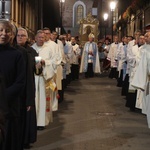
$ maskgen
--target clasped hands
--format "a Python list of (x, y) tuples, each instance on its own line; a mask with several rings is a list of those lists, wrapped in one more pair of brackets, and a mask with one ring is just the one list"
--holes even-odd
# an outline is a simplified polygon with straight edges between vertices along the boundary
[(93, 52), (91, 51), (89, 51), (88, 54), (93, 56)]
[(36, 68), (39, 69), (46, 64), (45, 63), (45, 62), (42, 58), (42, 60), (36, 63)]

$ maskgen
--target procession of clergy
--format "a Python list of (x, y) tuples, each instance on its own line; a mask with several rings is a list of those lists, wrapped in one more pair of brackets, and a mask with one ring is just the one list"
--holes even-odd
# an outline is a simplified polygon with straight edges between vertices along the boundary
[(110, 46), (109, 51), (107, 58), (111, 63), (110, 66), (111, 68), (109, 76), (111, 78), (117, 79), (117, 86), (122, 88), (121, 94), (122, 96), (126, 96), (126, 107), (129, 107), (131, 111), (140, 111), (147, 116), (148, 127), (150, 128), (150, 89), (149, 85), (150, 77), (150, 32), (148, 31), (143, 35), (142, 35), (140, 30), (134, 32), (134, 37), (130, 36), (125, 36), (122, 38), (122, 42), (118, 43), (118, 39), (117, 35), (114, 39), (114, 44), (113, 42)]
[[(143, 114), (147, 115), (148, 124), (150, 128), (150, 117), (149, 88), (150, 60), (150, 31), (143, 35), (142, 36), (140, 31), (136, 31), (134, 40), (132, 36), (124, 36), (121, 43), (118, 42), (118, 37), (114, 36), (114, 42), (110, 44), (107, 39), (101, 47), (94, 41), (94, 36), (91, 32), (88, 37), (89, 40), (85, 43), (83, 47), (77, 44), (78, 40), (76, 37), (72, 37), (69, 34), (59, 35), (55, 31), (51, 32), (49, 28), (46, 27), (37, 31), (34, 43), (28, 43), (28, 34), (25, 28), (17, 28), (8, 21), (0, 20), (0, 78), (4, 78), (5, 83), (4, 93), (7, 93), (7, 97), (0, 93), (1, 98), (0, 109), (6, 118), (6, 122), (4, 124), (4, 131), (5, 139), (2, 145), (0, 144), (2, 150), (21, 150), (25, 148), (30, 148), (30, 144), (35, 142), (37, 138), (37, 130), (44, 130), (46, 126), (53, 122), (53, 112), (58, 110), (58, 103), (63, 101), (64, 97), (64, 90), (71, 81), (79, 79), (79, 73), (84, 73), (86, 79), (94, 76), (94, 74), (99, 74), (110, 66), (110, 72), (109, 77), (117, 79), (117, 86), (122, 87), (122, 95), (125, 95), (127, 99), (126, 106), (130, 108), (131, 111), (136, 111), (136, 108), (141, 109)], [(101, 61), (100, 53), (104, 53), (105, 58)], [(5, 98), (7, 100), (8, 104), (3, 103)], [(102, 51), (98, 50), (102, 47)]]
[(47, 125), (51, 122), (53, 122), (53, 112), (58, 110), (58, 103), (63, 101), (64, 95), (64, 90), (71, 81), (79, 79), (79, 73), (85, 73), (85, 78), (93, 77), (95, 73), (100, 73), (100, 69), (98, 52), (97, 43), (93, 42), (94, 36), (92, 33), (88, 35), (89, 40), (85, 44), (83, 50), (77, 43), (75, 37), (69, 37), (69, 35), (58, 35), (56, 31), (51, 32), (49, 28), (46, 27), (40, 30), (38, 30), (35, 36), (35, 40), (33, 43), (29, 43), (27, 30), (21, 27), (18, 28), (13, 24), (6, 20), (0, 20), (0, 90), (0, 131), (1, 129), (0, 137), (0, 149), (5, 150), (21, 150), (25, 148), (30, 148), (30, 144), (35, 142), (37, 139), (37, 130), (44, 130)]
[[(75, 37), (69, 37), (65, 35), (60, 35), (58, 40), (57, 32), (53, 31), (52, 34), (49, 28), (45, 28), (42, 30), (38, 30), (35, 39), (36, 42), (31, 46), (37, 53), (39, 57), (35, 57), (36, 65), (39, 64), (42, 68), (41, 74), (35, 74), (35, 94), (36, 92), (35, 99), (36, 108), (37, 124), (37, 130), (43, 130), (49, 123), (53, 121), (53, 117), (52, 112), (58, 110), (58, 103), (64, 100), (64, 89), (71, 81), (79, 79), (79, 60), (81, 56), (81, 49), (77, 43)], [(86, 43), (84, 50), (82, 54), (83, 59), (81, 59), (81, 63), (80, 72), (85, 72), (85, 77), (93, 77), (95, 73), (100, 73), (100, 68), (99, 64), (97, 44), (93, 40), (95, 35), (91, 34), (89, 36), (89, 42)], [(36, 70), (39, 72), (41, 70)]]

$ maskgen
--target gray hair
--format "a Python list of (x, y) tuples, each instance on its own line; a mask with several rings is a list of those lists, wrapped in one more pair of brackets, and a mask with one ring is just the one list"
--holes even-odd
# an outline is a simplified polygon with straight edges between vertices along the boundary
[(20, 28), (19, 26), (18, 31), (21, 30), (19, 31), (24, 31), (28, 39), (28, 35), (27, 30), (21, 27)]
[(36, 33), (36, 35), (40, 33), (44, 33), (44, 31), (40, 29), (40, 31), (39, 29)]

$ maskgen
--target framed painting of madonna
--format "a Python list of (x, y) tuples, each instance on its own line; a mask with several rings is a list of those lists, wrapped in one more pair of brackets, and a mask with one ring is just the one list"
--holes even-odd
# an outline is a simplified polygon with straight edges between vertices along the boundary
[(84, 17), (80, 22), (79, 37), (80, 37), (81, 45), (82, 45), (86, 44), (84, 43), (88, 41), (88, 36), (90, 33), (94, 34), (95, 37), (94, 40), (96, 42), (98, 41), (99, 29), (98, 30), (99, 23), (98, 19), (94, 18), (90, 12), (85, 19)]

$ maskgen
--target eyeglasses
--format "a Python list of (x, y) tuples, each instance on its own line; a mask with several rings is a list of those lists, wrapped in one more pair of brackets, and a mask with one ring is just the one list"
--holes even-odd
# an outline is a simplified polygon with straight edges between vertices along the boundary
[(17, 37), (26, 37), (26, 35), (22, 35), (24, 34), (20, 35), (18, 33)]
[(50, 34), (52, 33), (47, 33), (43, 32), (46, 34)]

